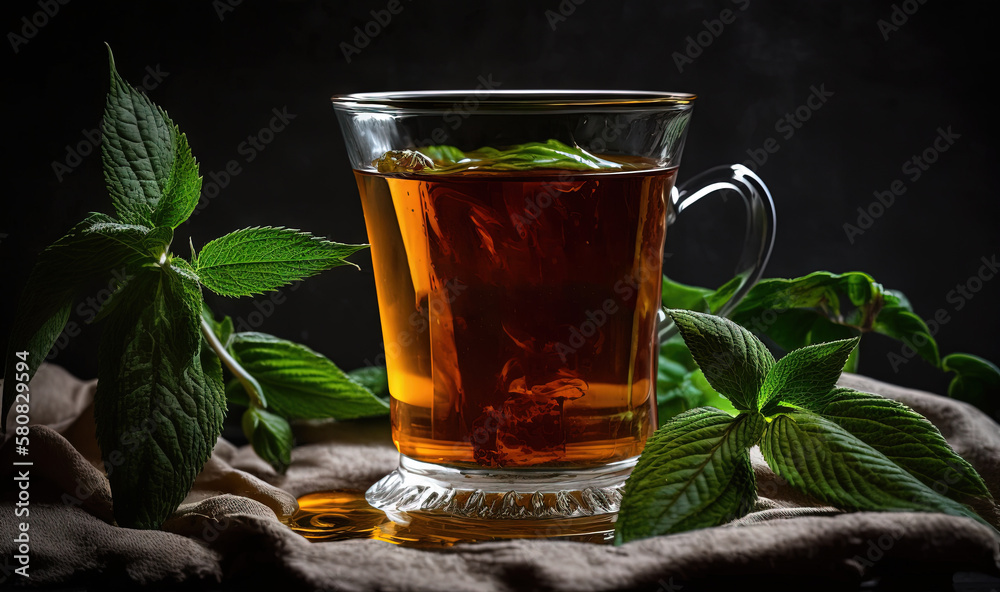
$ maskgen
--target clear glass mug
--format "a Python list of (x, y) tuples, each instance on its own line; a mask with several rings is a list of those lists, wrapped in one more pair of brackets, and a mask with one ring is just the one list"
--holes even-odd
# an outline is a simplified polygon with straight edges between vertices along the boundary
[[(367, 501), (404, 525), (415, 515), (488, 520), (543, 520), (617, 513), (624, 482), (657, 423), (655, 390), (659, 341), (672, 331), (660, 306), (665, 229), (684, 209), (707, 195), (739, 194), (747, 205), (747, 234), (737, 273), (743, 280), (720, 315), (730, 311), (760, 277), (774, 241), (774, 207), (768, 190), (754, 173), (740, 164), (715, 168), (676, 188), (674, 184), (695, 96), (690, 94), (622, 91), (432, 91), (428, 92), (352, 94), (332, 97), (362, 198), (375, 277), (391, 397), (392, 437), (400, 453), (400, 466), (367, 491)], [(511, 162), (489, 149), (522, 146)], [(450, 157), (447, 167), (434, 159)]]

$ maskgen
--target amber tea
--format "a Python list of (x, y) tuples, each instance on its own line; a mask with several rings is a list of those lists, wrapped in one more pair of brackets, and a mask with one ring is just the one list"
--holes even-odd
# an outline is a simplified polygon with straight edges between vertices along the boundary
[(638, 159), (620, 160), (624, 170), (586, 172), (550, 170), (386, 174), (356, 171), (373, 259), (390, 389), (393, 439), (402, 454), (417, 460), (454, 466), (507, 467), (585, 467), (603, 465), (637, 456), (656, 425), (656, 340), (666, 208), (676, 169), (657, 168)]

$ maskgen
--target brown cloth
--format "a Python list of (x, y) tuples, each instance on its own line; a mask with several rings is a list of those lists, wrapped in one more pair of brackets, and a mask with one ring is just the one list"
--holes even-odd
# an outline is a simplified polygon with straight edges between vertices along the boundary
[[(309, 543), (278, 520), (296, 510), (296, 497), (314, 491), (366, 487), (395, 467), (397, 460), (385, 420), (327, 425), (299, 435), (310, 442), (294, 449), (288, 474), (279, 477), (247, 447), (237, 448), (221, 438), (189, 497), (160, 532), (113, 527), (109, 488), (95, 440), (91, 402), (96, 382), (81, 382), (57, 366), (43, 365), (32, 382), (30, 445), (30, 516), (15, 518), (17, 454), (10, 439), (0, 449), (0, 477), (3, 481), (0, 515), (0, 588), (47, 585), (106, 587), (126, 583), (172, 588), (192, 586), (199, 588), (282, 586), (280, 590), (475, 590), (479, 592), (537, 589), (584, 591), (633, 589), (692, 590), (745, 578), (763, 584), (854, 585), (891, 567), (915, 574), (966, 572), (1000, 574), (1000, 540), (990, 529), (969, 519), (929, 513), (891, 512), (842, 513), (817, 506), (780, 483), (757, 455), (754, 462), (762, 501), (753, 513), (733, 524), (633, 542), (622, 546), (546, 540), (520, 540), (471, 544), (436, 550), (405, 548), (372, 539)], [(901, 400), (935, 423), (954, 448), (983, 475), (994, 497), (1000, 499), (1000, 426), (969, 405), (940, 396), (896, 387), (857, 376), (844, 376), (841, 384)], [(14, 574), (18, 523), (29, 522), (30, 579)]]

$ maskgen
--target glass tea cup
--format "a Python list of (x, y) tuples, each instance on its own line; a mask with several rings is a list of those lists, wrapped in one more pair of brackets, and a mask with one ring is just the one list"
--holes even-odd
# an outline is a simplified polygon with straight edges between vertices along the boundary
[(747, 206), (747, 232), (738, 268), (739, 285), (719, 314), (730, 312), (760, 277), (774, 241), (774, 206), (766, 186), (744, 165), (716, 167), (675, 188), (675, 181), (695, 96), (691, 94), (629, 91), (431, 91), (427, 92), (348, 94), (332, 98), (361, 195), (375, 278), (391, 400), (392, 437), (400, 453), (400, 466), (369, 489), (366, 500), (403, 525), (416, 515), (464, 520), (547, 520), (612, 515), (618, 510), (624, 483), (656, 425), (657, 344), (673, 331), (660, 306), (665, 229), (688, 207), (705, 196), (738, 194)]

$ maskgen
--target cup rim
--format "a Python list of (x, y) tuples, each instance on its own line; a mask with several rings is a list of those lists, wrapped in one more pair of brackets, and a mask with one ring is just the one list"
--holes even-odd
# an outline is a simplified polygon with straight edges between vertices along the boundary
[(481, 113), (484, 109), (503, 112), (512, 111), (598, 109), (623, 109), (630, 110), (690, 108), (697, 95), (690, 93), (626, 90), (485, 90), (481, 88), (473, 90), (436, 90), (373, 92), (338, 94), (330, 98), (335, 109), (386, 112), (409, 111), (433, 112), (453, 110), (463, 104), (474, 104)]

